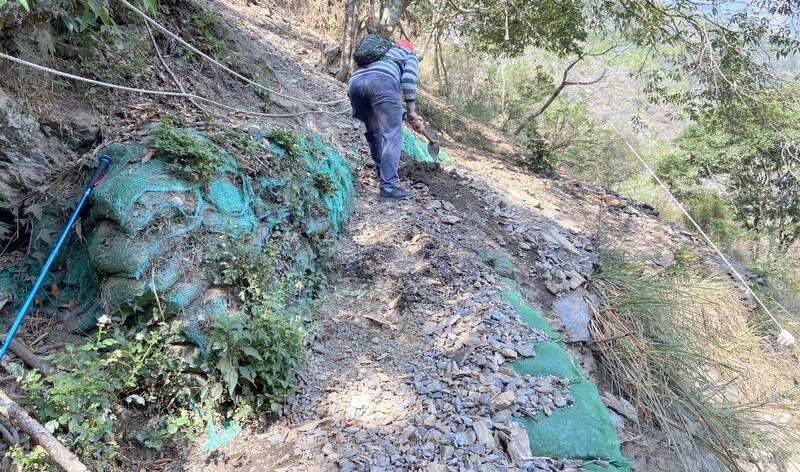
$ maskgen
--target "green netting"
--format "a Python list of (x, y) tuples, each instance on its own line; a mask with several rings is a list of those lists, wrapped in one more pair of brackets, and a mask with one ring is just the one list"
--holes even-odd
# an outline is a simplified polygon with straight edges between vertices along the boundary
[(519, 421), (527, 430), (532, 453), (537, 456), (590, 460), (599, 459), (610, 462), (614, 466), (601, 469), (616, 471), (630, 470), (630, 466), (620, 452), (620, 446), (614, 427), (610, 422), (606, 408), (600, 399), (596, 386), (587, 380), (570, 383), (570, 392), (575, 401), (574, 405), (564, 408), (555, 408), (550, 416), (539, 414), (536, 421), (525, 417)]
[[(156, 155), (146, 159), (147, 149), (141, 145), (115, 144), (103, 149), (114, 161), (103, 183), (91, 196), (91, 213), (82, 222), (87, 243), (72, 237), (63, 250), (59, 262), (49, 277), (45, 286), (58, 285), (61, 294), (51, 297), (54, 306), (73, 306), (68, 320), (76, 330), (89, 330), (100, 312), (130, 314), (153, 304), (157, 293), (166, 316), (180, 315), (176, 321), (190, 339), (202, 347), (202, 330), (211, 318), (225, 314), (229, 308), (219, 289), (212, 286), (215, 278), (203, 262), (212, 257), (220, 237), (261, 246), (277, 226), (299, 237), (291, 271), (305, 275), (316, 269), (317, 257), (310, 237), (337, 236), (349, 215), (354, 191), (351, 171), (341, 155), (314, 134), (300, 139), (300, 154), (289, 163), (285, 150), (273, 143), (271, 154), (263, 156), (275, 173), (254, 178), (239, 170), (236, 160), (219, 148), (226, 161), (207, 182), (188, 181), (169, 169), (170, 157)], [(43, 256), (49, 251), (48, 234), (57, 233), (63, 223), (63, 210), (53, 208), (34, 230), (41, 243), (23, 270), (0, 269), (0, 290), (15, 294), (15, 302), (23, 297), (28, 278), (38, 271)], [(324, 196), (316, 183), (326, 181)], [(301, 191), (293, 193), (283, 192), (290, 186)], [(197, 139), (207, 141), (203, 135), (192, 130)]]
[(201, 449), (205, 453), (209, 453), (226, 444), (240, 434), (243, 430), (239, 425), (234, 422), (229, 422), (225, 425), (218, 428), (216, 423), (212, 420), (208, 420), (206, 430), (207, 440)]
[(522, 359), (513, 363), (512, 367), (521, 374), (535, 376), (544, 376), (553, 375), (573, 381), (581, 380), (582, 376), (580, 371), (574, 363), (566, 350), (559, 343), (552, 341), (534, 344), (535, 357)]
[(405, 128), (403, 128), (403, 143), (402, 152), (418, 162), (426, 162), (430, 163), (437, 162), (446, 162), (451, 160), (451, 158), (445, 151), (440, 151), (437, 159), (435, 159), (427, 152), (427, 142), (412, 132)]
[(541, 313), (529, 306), (516, 288), (516, 284), (513, 280), (506, 278), (501, 278), (502, 282), (509, 288), (500, 292), (501, 298), (511, 304), (519, 315), (525, 324), (541, 332), (550, 338), (556, 340), (560, 339), (559, 333), (553, 329)]
[(511, 366), (519, 375), (540, 377), (553, 375), (570, 380), (570, 393), (574, 400), (574, 405), (554, 409), (551, 416), (540, 414), (535, 421), (526, 418), (519, 421), (527, 429), (532, 455), (566, 459), (601, 460), (609, 462), (613, 466), (597, 469), (608, 471), (629, 471), (631, 466), (621, 454), (619, 441), (607, 410), (601, 400), (597, 387), (585, 377), (576, 365), (563, 345), (557, 341), (559, 334), (550, 327), (543, 315), (528, 305), (513, 280), (502, 278), (507, 290), (500, 291), (500, 296), (512, 305), (525, 324), (545, 334), (553, 340), (533, 344), (535, 356), (513, 362)]
[(229, 316), (229, 307), (227, 299), (224, 296), (212, 294), (204, 299), (196, 301), (189, 306), (179, 318), (178, 324), (187, 339), (199, 346), (202, 354), (206, 356), (206, 336), (204, 332), (203, 327), (218, 317)]

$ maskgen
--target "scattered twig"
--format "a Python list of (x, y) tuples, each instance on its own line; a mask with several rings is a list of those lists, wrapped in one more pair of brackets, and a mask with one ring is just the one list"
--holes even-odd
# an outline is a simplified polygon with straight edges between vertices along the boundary
[(370, 315), (363, 315), (364, 318), (382, 327), (386, 325), (393, 329), (397, 329), (396, 328), (392, 323)]
[[(15, 339), (10, 343), (10, 350), (22, 360), (25, 364), (34, 369), (38, 370), (47, 376), (57, 373), (57, 370), (55, 366), (41, 359), (31, 350), (21, 342)], [(6, 337), (2, 336), (3, 343)]]
[(19, 436), (17, 430), (10, 424), (5, 421), (5, 419), (0, 419), (0, 434), (6, 442), (10, 445), (14, 445), (19, 444)]
[(46, 429), (38, 422), (29, 416), (27, 412), (8, 396), (4, 391), (0, 391), (0, 414), (10, 419), (14, 420), (16, 424), (47, 451), (51, 458), (67, 472), (88, 472), (88, 468), (70, 451), (63, 445)]

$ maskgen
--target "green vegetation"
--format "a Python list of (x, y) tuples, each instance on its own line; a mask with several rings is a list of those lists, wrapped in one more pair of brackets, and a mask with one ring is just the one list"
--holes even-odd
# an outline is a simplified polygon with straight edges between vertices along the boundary
[(171, 170), (192, 180), (206, 180), (218, 172), (219, 168), (225, 163), (225, 156), (215, 144), (190, 129), (177, 128), (166, 122), (162, 123), (153, 133), (155, 139), (154, 146), (159, 152), (174, 160), (168, 164)]
[[(242, 243), (223, 244), (212, 262), (219, 265), (220, 284), (233, 287), (239, 298), (240, 312), (214, 319), (208, 331), (207, 352), (200, 357), (182, 355), (184, 349), (191, 349), (171, 323), (159, 321), (161, 314), (156, 308), (150, 326), (127, 329), (121, 326), (109, 332), (103, 323), (94, 339), (79, 346), (69, 345), (52, 359), (65, 371), (46, 377), (38, 372), (15, 368), (27, 395), (27, 403), (35, 408), (37, 418), (64, 443), (86, 460), (96, 464), (107, 464), (120, 454), (119, 428), (129, 409), (148, 419), (142, 426), (129, 432), (128, 437), (149, 448), (158, 449), (204, 433), (207, 422), (228, 419), (241, 422), (257, 414), (282, 412), (282, 402), (295, 388), (294, 371), (304, 359), (305, 332), (297, 318), (286, 309), (288, 302), (301, 295), (304, 288), (319, 282), (314, 272), (305, 280), (289, 277), (285, 262), (288, 248), (272, 243), (261, 251)], [(18, 463), (38, 463), (34, 455), (20, 453)]]
[[(713, 452), (723, 464), (733, 470), (741, 463), (755, 460), (767, 452), (776, 470), (787, 470), (786, 458), (796, 450), (800, 437), (789, 420), (783, 419), (780, 413), (790, 413), (800, 405), (800, 395), (792, 379), (794, 368), (791, 354), (764, 349), (759, 323), (753, 320), (723, 279), (705, 275), (696, 255), (688, 251), (678, 252), (673, 267), (654, 274), (645, 270), (644, 264), (629, 259), (621, 253), (609, 250), (604, 253), (601, 269), (595, 276), (594, 285), (604, 300), (592, 325), (594, 338), (604, 340), (596, 344), (603, 362), (603, 373), (616, 391), (627, 396), (647, 418), (659, 426), (674, 442), (684, 460), (690, 450)], [(685, 463), (686, 470), (698, 470), (698, 466)]]
[(249, 318), (221, 318), (215, 321), (211, 331), (207, 364), (213, 377), (222, 378), (222, 383), (210, 384), (208, 393), (213, 402), (224, 398), (224, 403), (232, 406), (227, 415), (239, 421), (254, 413), (268, 411), (281, 414), (283, 401), (296, 388), (295, 370), (303, 359), (305, 334), (298, 321), (284, 318), (285, 315), (255, 308), (256, 312)]
[[(64, 351), (55, 355), (53, 361), (62, 367), (65, 371), (46, 377), (34, 370), (26, 372), (17, 366), (15, 373), (21, 378), (29, 403), (35, 407), (38, 419), (65, 444), (69, 445), (80, 455), (98, 464), (106, 464), (118, 454), (120, 445), (115, 433), (120, 414), (125, 410), (119, 404), (156, 415), (171, 401), (188, 406), (198, 385), (192, 385), (193, 376), (184, 375), (185, 363), (169, 347), (175, 338), (162, 329), (151, 329), (132, 338), (117, 330), (108, 333), (102, 325), (94, 339), (79, 346), (67, 344)], [(177, 428), (170, 437), (175, 437), (178, 432)]]
[(320, 192), (323, 197), (329, 197), (335, 194), (337, 189), (335, 184), (331, 176), (326, 174), (317, 174), (314, 178), (314, 182), (316, 187)]
[(227, 47), (224, 37), (221, 33), (221, 26), (217, 15), (209, 11), (201, 10), (188, 18), (188, 26), (186, 31), (189, 37), (188, 41), (198, 49), (211, 56), (214, 57), (225, 51)]
[[(27, 0), (11, 0), (12, 3), (18, 3), (27, 13), (35, 15), (51, 14), (53, 17), (61, 19), (68, 32), (79, 34), (92, 34), (96, 32), (107, 33), (115, 31), (114, 11), (107, 2), (95, 0), (57, 0), (53, 2), (31, 2)], [(157, 14), (158, 6), (155, 0), (142, 0), (141, 5), (145, 11), (151, 14)], [(0, 9), (10, 2), (8, 0), (0, 0)]]
[(226, 147), (230, 153), (234, 153), (249, 158), (253, 158), (265, 155), (268, 151), (266, 147), (255, 139), (245, 131), (238, 129), (229, 128), (222, 133), (218, 139), (221, 145)]
[(267, 138), (270, 143), (276, 144), (282, 147), (290, 158), (297, 159), (301, 156), (302, 150), (301, 142), (296, 133), (288, 129), (278, 128), (272, 130), (267, 134)]
[(679, 152), (669, 160), (668, 177), (677, 185), (696, 183), (699, 177), (723, 174), (729, 176), (733, 210), (737, 221), (744, 228), (775, 239), (779, 247), (785, 248), (800, 237), (800, 180), (797, 175), (800, 135), (800, 113), (785, 105), (797, 91), (791, 87), (760, 95), (746, 104), (735, 103), (701, 116), (695, 124), (686, 130), (678, 142)]

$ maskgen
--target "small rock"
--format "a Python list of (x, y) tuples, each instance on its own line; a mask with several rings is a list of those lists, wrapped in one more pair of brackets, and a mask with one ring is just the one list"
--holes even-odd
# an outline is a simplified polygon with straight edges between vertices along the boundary
[(459, 217), (451, 214), (445, 214), (440, 217), (440, 219), (443, 223), (448, 224), (455, 224), (460, 222), (463, 220)]
[(577, 271), (571, 270), (566, 272), (566, 276), (569, 278), (568, 285), (570, 289), (574, 290), (578, 288), (587, 281)]
[(508, 348), (502, 348), (501, 351), (502, 355), (507, 358), (511, 359), (515, 359), (519, 356), (516, 350)]
[(636, 209), (633, 207), (629, 205), (628, 205), (623, 208), (624, 212), (631, 215), (640, 216), (640, 212)]
[(510, 391), (506, 391), (494, 397), (490, 402), (490, 406), (493, 411), (498, 411), (509, 408), (516, 403), (516, 395)]
[(638, 413), (635, 407), (625, 399), (616, 397), (608, 392), (604, 392), (601, 397), (603, 401), (607, 406), (620, 414), (625, 418), (635, 423), (638, 423)]
[(588, 292), (584, 290), (578, 290), (566, 296), (558, 298), (554, 301), (552, 306), (553, 310), (563, 325), (569, 340), (573, 342), (586, 342), (592, 339), (588, 326), (592, 318), (592, 314), (590, 308), (584, 298), (589, 296)]
[(535, 351), (532, 344), (521, 344), (515, 348), (517, 352), (520, 357), (531, 357), (535, 356)]
[(506, 450), (513, 464), (518, 464), (524, 461), (532, 459), (532, 455), (528, 435), (524, 427), (516, 423), (511, 423), (509, 431), (506, 438)]
[(445, 201), (441, 203), (443, 204), (442, 205), (445, 210), (450, 211), (452, 212), (456, 210), (455, 206), (452, 203)]
[(435, 332), (437, 327), (437, 323), (430, 321), (426, 321), (422, 326), (422, 330), (423, 334), (427, 335), (431, 335)]
[(473, 428), (477, 437), (477, 440), (482, 444), (488, 449), (494, 449), (496, 446), (496, 442), (491, 432), (488, 420), (483, 419), (479, 419), (473, 422)]
[(555, 393), (553, 397), (553, 402), (555, 406), (561, 408), (566, 406), (567, 404), (567, 400), (563, 395), (559, 393)]
[(448, 472), (448, 467), (446, 464), (432, 463), (432, 462), (427, 464), (425, 471), (428, 472)]
[(376, 465), (380, 467), (386, 467), (390, 465), (390, 461), (389, 457), (384, 454), (377, 454), (374, 458), (374, 465)]
[(671, 266), (674, 262), (674, 257), (670, 252), (665, 252), (660, 254), (655, 258), (653, 262), (657, 265), (661, 267), (667, 267)]

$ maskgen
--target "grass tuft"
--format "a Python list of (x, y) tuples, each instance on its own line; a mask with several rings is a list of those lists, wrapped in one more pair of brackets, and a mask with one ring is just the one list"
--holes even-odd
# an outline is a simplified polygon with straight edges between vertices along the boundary
[(643, 263), (629, 261), (619, 252), (607, 249), (593, 284), (603, 300), (591, 325), (598, 350), (606, 379), (617, 393), (624, 392), (648, 420), (660, 427), (672, 441), (687, 470), (713, 469), (711, 464), (692, 464), (690, 457), (701, 457), (696, 452), (711, 451), (720, 465), (731, 470), (740, 470), (748, 463), (766, 463), (780, 470), (792, 470), (791, 458), (799, 453), (800, 431), (796, 414), (800, 401), (800, 392), (794, 382), (797, 374), (797, 360), (791, 353), (774, 348), (766, 342), (758, 320), (753, 320), (725, 279), (704, 274), (694, 257), (678, 255), (674, 266), (659, 272), (648, 271)]

